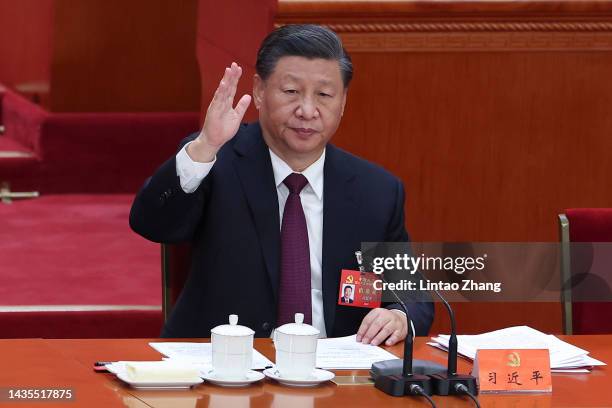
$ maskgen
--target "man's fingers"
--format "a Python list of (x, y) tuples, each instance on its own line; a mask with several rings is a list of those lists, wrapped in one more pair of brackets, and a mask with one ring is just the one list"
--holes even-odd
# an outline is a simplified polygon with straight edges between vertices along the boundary
[(242, 68), (233, 62), (230, 67), (230, 73), (228, 81), (228, 93), (227, 97), (230, 104), (232, 104), (236, 93), (238, 82), (242, 74)]
[(388, 322), (388, 320), (384, 320), (380, 318), (371, 323), (367, 331), (364, 335), (362, 341), (362, 343), (367, 344), (371, 343), (372, 339), (374, 339), (378, 333)]
[(357, 332), (356, 339), (357, 342), (361, 342), (363, 337), (363, 336), (367, 330), (369, 324), (365, 322), (365, 318), (361, 323), (359, 328)]
[(372, 340), (385, 325), (391, 320), (388, 315), (380, 314), (369, 326), (368, 330), (363, 336), (362, 343), (370, 343)]
[(385, 344), (385, 345), (390, 346), (394, 345), (406, 337), (404, 336), (406, 335), (402, 336), (402, 330), (397, 328), (387, 340)]
[(364, 336), (368, 330), (371, 323), (371, 322), (375, 320), (379, 312), (379, 309), (373, 309), (365, 316), (359, 328), (357, 333), (356, 340), (357, 342), (361, 342)]
[(406, 330), (404, 322), (406, 319), (398, 313), (380, 308), (371, 310), (363, 320), (357, 333), (357, 341), (366, 344), (380, 345), (387, 338), (387, 345), (391, 345), (396, 343), (405, 337)]
[(220, 95), (221, 101), (227, 104), (228, 97), (229, 97), (232, 79), (232, 72), (231, 68), (227, 67), (228, 68), (225, 68), (224, 76), (221, 82), (220, 83), (220, 89), (221, 93)]
[[(237, 90), (238, 81), (242, 74), (242, 68), (234, 62), (232, 62), (231, 66), (225, 68), (224, 74), (214, 95), (209, 108), (214, 110), (224, 112), (230, 110), (233, 104), (233, 100)], [(244, 112), (248, 106), (247, 102)], [(244, 115), (243, 111), (240, 116)]]
[(377, 346), (390, 336), (395, 330), (396, 329), (395, 324), (393, 320), (390, 320), (385, 326), (380, 329), (370, 342), (370, 344)]
[(251, 101), (251, 96), (247, 94), (246, 94), (241, 97), (241, 98), (237, 104), (234, 110), (235, 110), (236, 114), (240, 120), (241, 121)]
[(225, 68), (224, 74), (221, 80), (213, 98), (213, 102), (217, 104), (224, 104), (227, 102), (228, 90), (228, 81), (230, 80), (231, 70), (230, 68)]

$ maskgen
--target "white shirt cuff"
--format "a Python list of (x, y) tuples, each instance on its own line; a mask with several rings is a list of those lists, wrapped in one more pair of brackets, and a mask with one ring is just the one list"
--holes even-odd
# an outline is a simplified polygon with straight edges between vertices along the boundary
[(206, 163), (197, 162), (191, 159), (187, 152), (187, 146), (193, 142), (189, 142), (176, 154), (176, 171), (179, 178), (181, 187), (185, 193), (193, 193), (199, 186), (204, 178), (208, 175), (216, 161), (216, 157), (212, 162)]
[[(409, 321), (409, 322), (411, 326), (413, 335), (413, 340), (416, 335), (414, 326), (412, 320)], [(391, 309), (391, 311), (395, 312), (400, 313), (405, 316), (406, 316), (406, 313), (404, 311), (397, 309)]]

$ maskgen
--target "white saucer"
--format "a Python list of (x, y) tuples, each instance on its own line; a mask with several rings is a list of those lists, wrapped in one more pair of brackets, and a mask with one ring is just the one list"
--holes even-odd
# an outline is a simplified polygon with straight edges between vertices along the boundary
[(281, 384), (289, 386), (302, 387), (312, 387), (335, 378), (335, 373), (325, 370), (319, 369), (315, 369), (312, 374), (312, 378), (305, 379), (305, 378), (296, 379), (294, 378), (282, 378), (279, 372), (274, 366), (273, 368), (269, 368), (263, 371), (263, 374), (272, 379), (277, 381)]
[(132, 387), (136, 389), (187, 389), (195, 385), (201, 384), (203, 382), (202, 378), (195, 378), (184, 381), (169, 381), (165, 380), (159, 381), (152, 381), (142, 382), (130, 380), (124, 373), (117, 373), (117, 377)]
[(119, 373), (124, 373), (125, 371), (124, 365), (123, 363), (115, 362), (111, 362), (113, 363), (106, 364), (105, 367), (109, 372), (116, 375)]
[(263, 379), (265, 375), (260, 372), (252, 370), (249, 370), (246, 375), (246, 378), (240, 379), (234, 379), (220, 378), (216, 376), (214, 370), (210, 370), (210, 371), (202, 373), (202, 376), (206, 381), (216, 385), (227, 387), (241, 387), (250, 385), (252, 383), (257, 382)]

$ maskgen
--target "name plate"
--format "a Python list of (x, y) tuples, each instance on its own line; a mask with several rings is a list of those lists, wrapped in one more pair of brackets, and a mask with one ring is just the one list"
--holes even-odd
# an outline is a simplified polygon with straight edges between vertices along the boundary
[(478, 378), (480, 393), (512, 393), (535, 392), (552, 393), (552, 386), (549, 351), (545, 349), (479, 349), (476, 355), (472, 375)]

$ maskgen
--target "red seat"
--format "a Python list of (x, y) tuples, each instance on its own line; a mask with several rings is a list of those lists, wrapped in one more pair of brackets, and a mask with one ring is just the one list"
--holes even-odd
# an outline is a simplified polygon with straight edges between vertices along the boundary
[(59, 193), (133, 193), (141, 187), (145, 179), (153, 173), (156, 167), (174, 154), (181, 139), (199, 129), (199, 112), (147, 112), (125, 113), (98, 113), (94, 112), (64, 113), (49, 112), (15, 92), (3, 90), (0, 108), (3, 131), (0, 135), (0, 154), (3, 148), (6, 152), (0, 155), (0, 182), (8, 182), (13, 191), (39, 191), (44, 194)]
[[(2, 129), (0, 136), (0, 184), (8, 183), (11, 190), (16, 191), (36, 190), (40, 168), (40, 159), (37, 142), (33, 137), (42, 126), (48, 115), (41, 108), (22, 97), (0, 86), (0, 122)], [(20, 111), (24, 114), (16, 114)]]
[(170, 313), (180, 294), (188, 277), (191, 265), (191, 261), (192, 247), (190, 243), (183, 243), (179, 244), (161, 244), (162, 276), (162, 305), (164, 320), (168, 318)]
[(25, 190), (32, 187), (35, 183), (34, 179), (24, 180), (23, 174), (35, 174), (38, 169), (40, 162), (33, 151), (29, 149), (14, 139), (0, 135), (0, 189), (7, 182), (12, 182), (8, 187), (14, 190)]
[[(579, 242), (612, 242), (612, 208), (580, 208), (578, 209), (567, 209), (564, 215), (560, 215), (563, 240), (574, 243)], [(566, 308), (566, 332), (570, 334), (607, 334), (612, 333), (612, 302), (588, 302), (572, 301), (570, 309)], [(573, 258), (580, 256), (580, 263), (587, 262), (592, 265), (594, 252), (586, 247), (577, 248), (573, 247), (568, 254)], [(575, 276), (577, 263), (575, 259), (570, 259), (568, 265), (571, 265), (570, 276)], [(565, 228), (565, 239), (563, 232)]]

